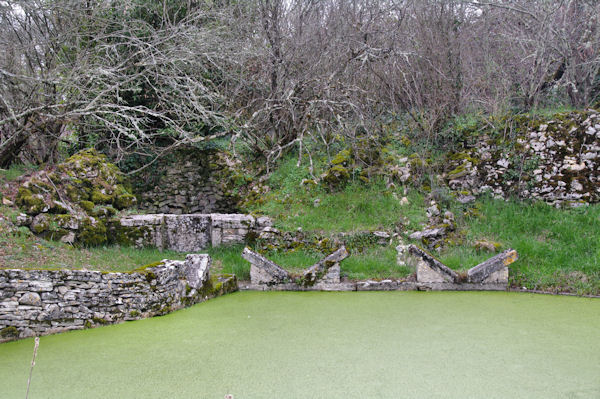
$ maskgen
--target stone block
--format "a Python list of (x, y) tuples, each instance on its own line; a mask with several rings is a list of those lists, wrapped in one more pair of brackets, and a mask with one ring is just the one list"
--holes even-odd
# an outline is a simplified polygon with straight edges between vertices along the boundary
[(252, 284), (265, 284), (270, 285), (282, 283), (289, 279), (289, 273), (273, 262), (261, 255), (245, 247), (242, 253), (242, 257), (251, 263), (250, 275)]
[(330, 280), (335, 280), (335, 282), (339, 282), (340, 278), (339, 272), (340, 268), (339, 262), (350, 256), (344, 245), (337, 250), (304, 271), (302, 278), (302, 284), (306, 286), (313, 285), (328, 275)]
[(209, 274), (212, 261), (210, 256), (206, 254), (187, 254), (184, 266), (186, 279), (189, 286), (195, 289), (200, 289), (209, 278)]
[(459, 278), (458, 274), (443, 264), (428, 253), (414, 245), (410, 245), (408, 249), (409, 253), (417, 258), (417, 282), (458, 282)]
[(169, 249), (181, 252), (192, 252), (201, 250), (210, 246), (210, 219), (209, 215), (199, 214), (191, 214), (189, 215), (165, 215), (164, 219), (165, 239), (164, 246)]
[(512, 249), (509, 249), (501, 253), (470, 269), (467, 274), (468, 276), (468, 281), (474, 283), (479, 283), (484, 282), (489, 279), (489, 282), (501, 282), (508, 281), (508, 270), (507, 266), (518, 260), (518, 255), (516, 251)]

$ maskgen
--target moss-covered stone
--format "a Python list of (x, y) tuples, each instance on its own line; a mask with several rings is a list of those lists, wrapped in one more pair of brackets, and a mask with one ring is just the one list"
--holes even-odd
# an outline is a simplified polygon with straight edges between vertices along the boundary
[(94, 246), (106, 243), (107, 241), (107, 230), (105, 225), (102, 221), (91, 218), (87, 218), (82, 221), (77, 234), (77, 239), (78, 243), (84, 246)]
[(109, 218), (113, 216), (117, 213), (116, 209), (109, 205), (107, 206), (96, 206), (89, 212), (88, 213), (95, 217), (103, 219), (105, 219)]
[(16, 198), (16, 205), (23, 209), (27, 214), (32, 215), (36, 215), (45, 211), (49, 209), (44, 200), (44, 197), (40, 194), (35, 194), (28, 188), (21, 186), (18, 190)]
[(91, 197), (91, 201), (95, 204), (108, 204), (112, 202), (113, 198), (111, 195), (103, 193), (100, 189), (94, 189), (92, 192)]
[(10, 327), (6, 327), (1, 330), (0, 331), (0, 337), (4, 339), (14, 339), (19, 337), (19, 332), (17, 328), (13, 326), (8, 326)]
[(343, 187), (350, 179), (350, 172), (346, 167), (341, 164), (335, 164), (327, 170), (327, 171), (322, 177), (323, 182), (327, 183), (330, 189), (335, 190)]
[[(17, 204), (28, 214), (33, 216), (48, 212), (55, 215), (73, 216), (73, 218), (51, 218), (42, 220), (32, 228), (33, 232), (50, 238), (57, 239), (77, 230), (75, 237), (81, 244), (86, 246), (106, 243), (106, 222), (117, 213), (116, 207), (121, 210), (129, 207), (135, 203), (135, 198), (131, 193), (121, 173), (115, 165), (108, 162), (106, 157), (95, 150), (91, 149), (82, 151), (72, 156), (54, 168), (50, 167), (34, 173), (19, 189), (17, 195)], [(73, 242), (70, 237), (67, 242)]]
[(137, 203), (137, 200), (135, 196), (131, 194), (125, 193), (120, 195), (119, 195), (114, 198), (113, 203), (114, 207), (120, 210), (132, 207), (133, 206)]
[(89, 214), (91, 214), (93, 210), (95, 205), (94, 204), (92, 201), (83, 200), (79, 202), (79, 204), (83, 210), (87, 212)]

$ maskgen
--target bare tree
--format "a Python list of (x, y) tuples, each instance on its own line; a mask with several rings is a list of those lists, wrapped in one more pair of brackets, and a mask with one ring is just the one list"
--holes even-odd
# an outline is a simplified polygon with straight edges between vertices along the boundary
[(225, 26), (218, 23), (220, 10), (197, 9), (174, 23), (163, 17), (158, 28), (143, 20), (127, 16), (128, 7), (114, 9), (115, 3), (101, 1), (85, 5), (63, 1), (50, 2), (30, 0), (6, 3), (2, 10), (2, 37), (0, 52), (7, 55), (0, 58), (0, 90), (3, 94), (0, 109), (0, 125), (3, 135), (0, 145), (0, 165), (7, 165), (13, 160), (29, 136), (37, 135), (49, 138), (56, 145), (65, 126), (69, 126), (82, 137), (96, 135), (101, 143), (115, 150), (116, 159), (131, 153), (146, 154), (159, 140), (164, 148), (206, 140), (229, 133), (228, 120), (224, 113), (228, 101), (219, 91), (219, 80), (235, 62), (236, 56), (225, 44), (235, 42), (225, 38), (228, 34)]

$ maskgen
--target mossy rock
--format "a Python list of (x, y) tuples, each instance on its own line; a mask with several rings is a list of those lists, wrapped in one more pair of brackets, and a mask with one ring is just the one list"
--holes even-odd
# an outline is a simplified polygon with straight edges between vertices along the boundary
[(69, 209), (68, 209), (66, 204), (60, 201), (53, 201), (52, 205), (50, 208), (50, 213), (57, 214), (67, 214), (69, 213)]
[(334, 157), (331, 161), (332, 166), (333, 165), (341, 165), (348, 166), (351, 160), (351, 155), (350, 150), (346, 149), (341, 151), (337, 154)]
[(108, 204), (112, 203), (113, 198), (111, 195), (104, 193), (100, 190), (95, 188), (92, 192), (91, 197), (91, 201), (95, 204)]
[(9, 326), (0, 330), (0, 337), (4, 339), (15, 339), (19, 337), (19, 332), (17, 328), (13, 326)]
[(341, 164), (337, 164), (329, 168), (326, 173), (322, 176), (322, 180), (329, 185), (330, 190), (337, 189), (341, 188), (346, 185), (350, 178), (350, 171), (346, 167)]
[(119, 195), (114, 198), (113, 203), (114, 207), (120, 210), (121, 210), (132, 207), (133, 206), (137, 203), (137, 200), (135, 196), (131, 194), (125, 193), (120, 195)]
[(107, 230), (105, 225), (102, 221), (90, 218), (87, 218), (82, 221), (77, 234), (77, 241), (80, 245), (87, 246), (95, 246), (103, 244), (107, 242)]
[(109, 205), (107, 206), (95, 206), (92, 210), (87, 213), (91, 215), (91, 216), (100, 218), (105, 219), (107, 219), (113, 216), (117, 213), (117, 210), (113, 207)]
[(36, 215), (43, 212), (48, 210), (49, 208), (44, 201), (44, 197), (40, 194), (35, 194), (28, 188), (21, 186), (18, 190), (16, 198), (16, 205), (23, 209), (27, 214), (32, 215)]
[(93, 202), (92, 201), (82, 200), (84, 201), (80, 201), (79, 204), (84, 211), (86, 211), (86, 213), (91, 214), (95, 206)]

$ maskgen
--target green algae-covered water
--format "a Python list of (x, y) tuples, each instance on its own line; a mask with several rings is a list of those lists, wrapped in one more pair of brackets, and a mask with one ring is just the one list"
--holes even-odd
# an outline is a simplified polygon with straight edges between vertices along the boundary
[[(241, 398), (600, 398), (600, 300), (581, 298), (509, 293), (438, 293), (398, 292), (344, 293), (273, 293), (246, 292), (229, 295), (162, 317), (87, 330), (42, 337), (29, 398), (223, 398), (227, 395)], [(24, 398), (34, 341), (29, 339), (0, 345), (0, 398)]]

